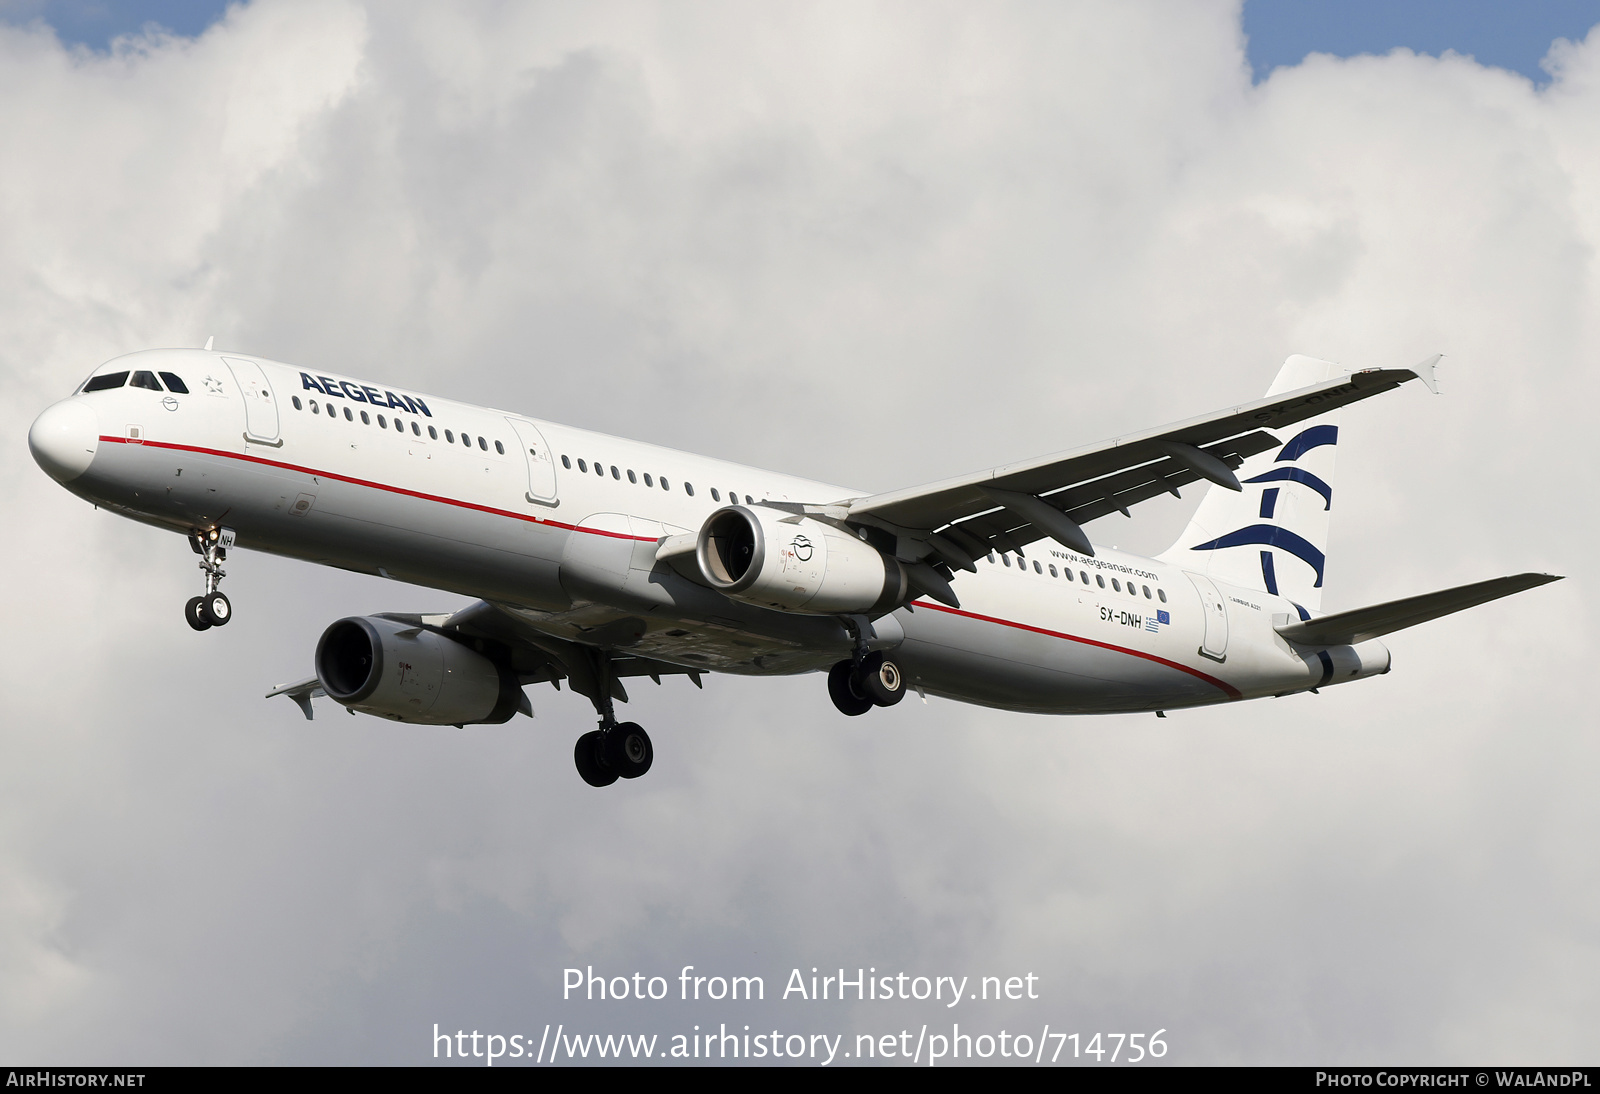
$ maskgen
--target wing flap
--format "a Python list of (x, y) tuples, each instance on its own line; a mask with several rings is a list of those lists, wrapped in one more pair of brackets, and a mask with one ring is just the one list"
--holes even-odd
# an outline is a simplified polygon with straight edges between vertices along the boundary
[(1275, 627), (1278, 634), (1296, 644), (1322, 647), (1354, 644), (1426, 622), (1522, 591), (1560, 580), (1560, 575), (1525, 573), (1485, 581), (1298, 622), (1286, 623)]

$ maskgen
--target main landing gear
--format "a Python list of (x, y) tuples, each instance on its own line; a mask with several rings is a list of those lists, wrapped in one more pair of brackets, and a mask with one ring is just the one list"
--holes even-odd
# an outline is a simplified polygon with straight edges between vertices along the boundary
[(227, 549), (233, 545), (235, 536), (231, 529), (213, 528), (190, 533), (190, 544), (195, 553), (201, 556), (199, 567), (205, 574), (206, 594), (188, 599), (185, 608), (185, 617), (192, 629), (202, 631), (226, 624), (232, 618), (231, 602), (219, 589), (220, 581), (226, 575), (219, 564), (225, 559)]
[(856, 649), (852, 659), (837, 662), (828, 673), (828, 688), (830, 697), (838, 709), (847, 716), (860, 716), (875, 706), (891, 707), (902, 700), (905, 694), (905, 678), (897, 663), (880, 651), (869, 651), (859, 625), (848, 617), (843, 621), (855, 639)]
[(574, 760), (580, 775), (590, 786), (601, 787), (609, 785), (619, 778), (638, 778), (649, 770), (653, 761), (653, 746), (647, 733), (636, 723), (627, 722), (599, 728), (581, 735), (575, 745)]
[(598, 651), (594, 658), (596, 685), (593, 700), (600, 722), (598, 729), (581, 735), (577, 740), (574, 751), (575, 766), (585, 782), (594, 787), (608, 786), (619, 778), (634, 779), (648, 773), (653, 761), (653, 744), (644, 729), (633, 722), (616, 723), (611, 690), (610, 659)]

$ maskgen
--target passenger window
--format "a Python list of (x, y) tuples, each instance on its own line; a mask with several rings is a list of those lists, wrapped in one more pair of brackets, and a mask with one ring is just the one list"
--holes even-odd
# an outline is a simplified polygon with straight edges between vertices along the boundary
[(153, 372), (144, 370), (140, 370), (133, 373), (129, 386), (139, 388), (156, 391), (161, 391), (162, 389)]
[(427, 429), (431, 440), (438, 440), (438, 434), (436, 428), (430, 425)]
[(363, 425), (370, 425), (371, 420), (367, 412), (363, 410), (359, 413)]
[(383, 414), (378, 414), (377, 419), (380, 428), (387, 428), (387, 423)]
[(685, 492), (687, 495), (692, 497), (694, 494), (694, 489), (691, 483), (685, 482), (684, 485)]
[(1049, 567), (1050, 576), (1054, 578), (1058, 577), (1058, 573), (1057, 568), (1053, 563)]
[(1001, 554), (1002, 563), (1008, 568), (1012, 567), (1008, 554)]
[(1063, 576), (1069, 581), (1074, 581), (1074, 576), (1070, 568), (1063, 567), (1062, 572)]
[(399, 419), (395, 419), (394, 424), (396, 431), (404, 433), (405, 429), (405, 425), (403, 421)]
[(298, 411), (303, 409), (302, 402), (298, 396), (292, 396), (291, 401), (294, 408)]
[(498, 454), (504, 455), (505, 451), (501, 441), (497, 440), (495, 443), (495, 447)]
[(189, 394), (189, 390), (183, 380), (175, 374), (170, 372), (159, 372), (160, 377), (169, 391), (178, 394)]
[(86, 382), (82, 390), (86, 393), (120, 388), (124, 386), (129, 375), (128, 371), (123, 371), (94, 377)]
[(1079, 570), (1079, 576), (1082, 582), (1087, 585), (1090, 579), (1086, 572)]
[(988, 555), (988, 561), (992, 566), (996, 561), (996, 554), (991, 550)]
[(643, 474), (644, 485), (648, 487), (653, 487), (654, 485), (651, 474), (647, 472)]
[(1146, 585), (1141, 586), (1142, 592), (1145, 599), (1152, 599), (1151, 589)]
[(1043, 574), (1043, 569), (1039, 561), (1035, 560), (1032, 565), (1036, 574)]
[(670, 482), (665, 478), (661, 478), (659, 481), (661, 488), (665, 491), (670, 490)]
[(630, 483), (637, 484), (638, 480), (635, 473), (631, 468), (627, 472), (627, 477)]
[[(343, 416), (346, 421), (354, 421), (351, 408), (345, 407), (343, 410)], [(326, 404), (327, 411), (330, 416), (334, 414), (334, 409), (332, 404)]]
[(1095, 579), (1098, 586), (1103, 589), (1106, 585), (1103, 575), (1096, 574)]
[(412, 421), (411, 428), (414, 435), (420, 437), (421, 433), (418, 423)]
[(587, 473), (588, 469), (586, 462), (583, 458), (579, 458), (577, 462), (578, 464), (578, 469), (583, 473)]
[(620, 481), (621, 476), (618, 467), (615, 465), (611, 465), (610, 470), (612, 479)]
[(1111, 583), (1113, 590), (1119, 592), (1121, 591), (1121, 586), (1119, 580), (1113, 576)]
[(472, 438), (466, 434), (462, 434), (462, 442), (465, 447), (472, 447)]
[(445, 435), (447, 442), (453, 444), (455, 440), (452, 430), (446, 428)]
[(713, 487), (710, 492), (713, 500), (720, 502), (721, 500), (720, 494), (717, 488)]
[(480, 436), (477, 439), (477, 443), (480, 450), (487, 451), (488, 446), (484, 437)]
[[(320, 406), (315, 401), (311, 401), (310, 406), (311, 413), (320, 414)], [(295, 400), (298, 404), (298, 399), (296, 396)]]
[(745, 497), (745, 501), (747, 505), (753, 505), (755, 504), (752, 497), (746, 493)]
[(1164, 589), (1158, 588), (1157, 593), (1158, 599), (1164, 603), (1168, 601)]
[(598, 476), (603, 478), (605, 474), (604, 466), (597, 462), (594, 466), (594, 470), (597, 475)]
[(561, 458), (563, 467), (567, 469), (571, 469), (572, 465), (568, 456), (564, 455)]

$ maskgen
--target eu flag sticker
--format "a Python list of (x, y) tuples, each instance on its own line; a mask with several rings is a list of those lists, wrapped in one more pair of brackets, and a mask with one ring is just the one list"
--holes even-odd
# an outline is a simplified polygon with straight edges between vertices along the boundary
[(1170, 616), (1168, 611), (1164, 610), (1158, 610), (1156, 614), (1158, 622), (1161, 624), (1170, 624)]

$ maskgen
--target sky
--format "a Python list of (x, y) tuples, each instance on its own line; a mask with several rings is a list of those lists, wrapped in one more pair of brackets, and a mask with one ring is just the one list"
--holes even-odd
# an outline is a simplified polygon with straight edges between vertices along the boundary
[[(1543, 27), (1542, 64), (1399, 51), (1258, 61), (1245, 46), (1255, 3), (903, 4), (424, 4), (255, 0), (190, 37), (156, 32), (77, 49), (28, 17), (0, 27), (0, 483), (11, 626), (0, 647), (0, 1058), (62, 1064), (430, 1063), (432, 1030), (686, 1033), (697, 1024), (853, 1035), (932, 1027), (1165, 1033), (1169, 1063), (1584, 1063), (1600, 1048), (1600, 871), (1592, 852), (1600, 756), (1586, 683), (1596, 652), (1589, 465), (1600, 230), (1600, 36), (1566, 18)], [(598, 793), (575, 777), (570, 748), (593, 714), (567, 691), (531, 690), (536, 719), (460, 731), (392, 725), (322, 707), (312, 723), (266, 689), (306, 675), (317, 635), (343, 614), (456, 608), (454, 596), (238, 551), (227, 562), (235, 622), (197, 635), (179, 617), (201, 580), (181, 539), (84, 506), (33, 466), (23, 438), (34, 415), (112, 355), (214, 338), (217, 345), (872, 490), (913, 484), (1173, 421), (1258, 396), (1291, 352), (1382, 368), (1446, 353), (1438, 398), (1413, 385), (1345, 412), (1325, 608), (1332, 611), (1523, 570), (1568, 573), (1567, 581), (1393, 636), (1390, 675), (1306, 695), (1171, 715), (1049, 719), (915, 699), (856, 720), (835, 713), (819, 676), (638, 687), (626, 711), (657, 743), (649, 777)], [(776, 1000), (793, 968), (1038, 978), (1039, 998), (955, 1012), (929, 1004)], [(563, 1002), (564, 968), (675, 978), (682, 966), (766, 979), (760, 1004)], [(1096, 540), (1153, 553), (1178, 534), (1193, 498), (1094, 523)]]
[[(1281, 65), (1296, 65), (1313, 51), (1345, 57), (1366, 53), (1383, 54), (1400, 47), (1437, 56), (1447, 50), (1472, 56), (1480, 63), (1519, 72), (1543, 84), (1550, 75), (1540, 66), (1554, 38), (1581, 39), (1600, 18), (1600, 0), (1521, 0), (1517, 5), (1491, 0), (1300, 0), (1244, 0), (1243, 20), (1248, 58), (1257, 81)], [(152, 22), (178, 35), (197, 36), (223, 16), (229, 5), (211, 0), (0, 0), (0, 19), (19, 24), (38, 20), (51, 26), (64, 43), (105, 51), (118, 36), (136, 35)]]

